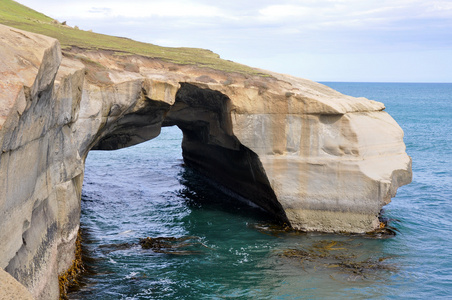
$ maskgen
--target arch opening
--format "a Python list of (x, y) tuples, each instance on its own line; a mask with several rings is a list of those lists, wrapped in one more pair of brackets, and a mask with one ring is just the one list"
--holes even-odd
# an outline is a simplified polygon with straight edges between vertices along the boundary
[(233, 133), (231, 117), (231, 100), (225, 95), (220, 92), (187, 83), (181, 83), (175, 97), (175, 101), (173, 105), (160, 101), (156, 101), (148, 98), (144, 89), (141, 97), (146, 99), (146, 105), (130, 113), (123, 116), (114, 122), (107, 124), (93, 144), (91, 150), (112, 150), (127, 147), (157, 137), (160, 133), (162, 127), (176, 126), (180, 128), (183, 134), (182, 145), (182, 156), (186, 165), (196, 170), (237, 197), (251, 202), (260, 207), (275, 217), (279, 222), (287, 222), (287, 218), (283, 209), (271, 187), (259, 157), (252, 151), (240, 143)]

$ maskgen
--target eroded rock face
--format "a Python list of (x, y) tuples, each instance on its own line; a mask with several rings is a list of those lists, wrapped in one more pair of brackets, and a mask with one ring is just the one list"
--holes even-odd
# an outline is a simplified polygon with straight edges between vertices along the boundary
[(6, 272), (0, 268), (0, 299), (4, 299), (15, 300), (13, 299), (22, 300), (32, 300), (33, 298), (29, 291), (22, 285), (10, 275)]
[(58, 299), (57, 275), (65, 271), (72, 262), (80, 215), (80, 199), (85, 158), (91, 149), (116, 149), (136, 144), (156, 137), (162, 126), (179, 126), (184, 134), (182, 146), (185, 162), (239, 195), (252, 201), (296, 229), (335, 232), (366, 232), (378, 227), (378, 215), (381, 209), (395, 194), (398, 187), (411, 182), (411, 160), (405, 152), (402, 130), (385, 111), (382, 103), (343, 95), (327, 87), (308, 80), (268, 72), (266, 77), (228, 73), (192, 66), (182, 66), (138, 56), (117, 56), (107, 51), (93, 52), (75, 49), (61, 53), (58, 42), (52, 39), (0, 25), (0, 88), (0, 223), (0, 266), (17, 279), (38, 299)]

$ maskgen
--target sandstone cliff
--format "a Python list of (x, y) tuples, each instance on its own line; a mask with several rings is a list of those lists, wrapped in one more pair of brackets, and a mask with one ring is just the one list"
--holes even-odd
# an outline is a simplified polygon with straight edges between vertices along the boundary
[(182, 147), (185, 162), (241, 196), (247, 198), (297, 229), (333, 232), (366, 232), (379, 227), (378, 215), (381, 209), (395, 194), (398, 187), (411, 182), (411, 160), (405, 152), (402, 130), (385, 111), (383, 103), (344, 95), (318, 83), (285, 75), (261, 71), (265, 76), (220, 71), (193, 65), (182, 65), (137, 55), (121, 55), (104, 50), (67, 49), (62, 53), (57, 40), (0, 25), (0, 148), (0, 266), (22, 283), (37, 299), (58, 299), (57, 275), (68, 269), (73, 258), (75, 240), (79, 226), (80, 202), (85, 158), (90, 150), (101, 149), (112, 150), (136, 144), (157, 137), (162, 126), (178, 126), (184, 133)]

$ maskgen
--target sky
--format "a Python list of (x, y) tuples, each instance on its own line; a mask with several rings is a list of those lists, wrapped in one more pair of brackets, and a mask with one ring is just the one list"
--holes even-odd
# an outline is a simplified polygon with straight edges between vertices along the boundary
[(229, 0), (225, 1), (199, 0), (76, 0), (17, 0), (21, 3), (69, 25), (100, 33), (125, 37), (162, 46), (203, 48), (212, 50), (223, 58), (255, 67), (319, 81), (390, 82), (452, 82), (452, 0), (255, 0)]

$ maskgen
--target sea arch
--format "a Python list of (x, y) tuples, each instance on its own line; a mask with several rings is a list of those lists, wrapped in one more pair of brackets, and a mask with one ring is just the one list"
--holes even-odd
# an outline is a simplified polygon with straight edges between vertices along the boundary
[(0, 25), (0, 31), (5, 43), (0, 43), (2, 57), (0, 77), (0, 223), (0, 266), (12, 275), (38, 299), (56, 299), (58, 295), (58, 274), (64, 273), (72, 263), (80, 218), (80, 203), (85, 159), (91, 149), (116, 149), (151, 139), (159, 134), (161, 126), (178, 125), (184, 133), (182, 148), (186, 162), (197, 168), (301, 230), (364, 232), (379, 227), (378, 216), (382, 206), (388, 203), (398, 187), (411, 182), (411, 160), (405, 152), (402, 130), (385, 111), (382, 103), (344, 95), (325, 86), (305, 79), (258, 70), (251, 74), (225, 72), (201, 66), (172, 64), (158, 59), (133, 55), (120, 55), (106, 50), (66, 49), (63, 56), (57, 40)]
[[(170, 126), (176, 126), (180, 128), (183, 134), (182, 147), (182, 153), (185, 164), (199, 171), (209, 178), (219, 183), (239, 196), (251, 201), (271, 214), (279, 221), (288, 223), (287, 217), (270, 184), (258, 155), (243, 145), (233, 133), (233, 126), (231, 118), (231, 100), (221, 92), (188, 83), (180, 83), (174, 98), (173, 104), (169, 104), (163, 101), (156, 101), (149, 98), (146, 89), (142, 89), (140, 97), (145, 104), (134, 110), (119, 117), (113, 122), (108, 122), (89, 145), (94, 145), (88, 150), (114, 150), (133, 145), (153, 138), (160, 134), (161, 127)], [(161, 86), (153, 84), (155, 89)], [(159, 90), (153, 93), (162, 94)], [(164, 83), (163, 88), (169, 89)], [(116, 109), (114, 104), (111, 110)]]

